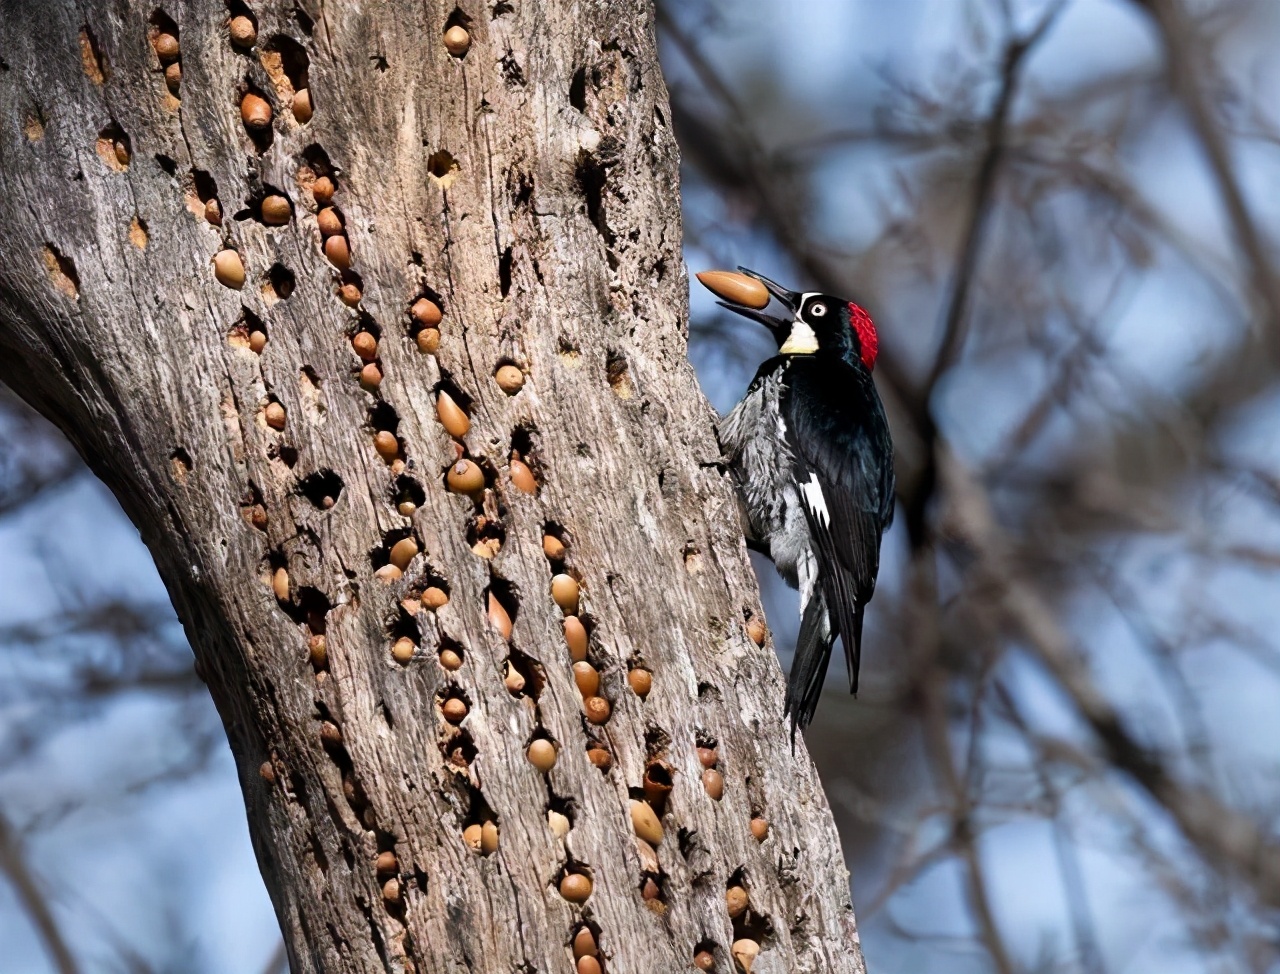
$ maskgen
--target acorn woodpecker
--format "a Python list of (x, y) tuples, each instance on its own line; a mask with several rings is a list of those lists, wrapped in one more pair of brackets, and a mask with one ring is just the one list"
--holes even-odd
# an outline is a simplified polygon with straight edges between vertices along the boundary
[(835, 638), (842, 639), (852, 693), (857, 690), (864, 608), (875, 590), (882, 534), (892, 522), (894, 507), (893, 449), (884, 410), (872, 378), (879, 342), (873, 320), (859, 304), (827, 294), (793, 292), (746, 268), (738, 269), (764, 286), (790, 313), (782, 318), (763, 312), (769, 299), (749, 303), (723, 299), (718, 304), (768, 327), (778, 344), (778, 354), (761, 364), (744, 398), (720, 423), (720, 439), (739, 493), (749, 546), (769, 556), (786, 582), (800, 591), (801, 626), (787, 687), (785, 712), (791, 715), (792, 732), (809, 724), (815, 711)]

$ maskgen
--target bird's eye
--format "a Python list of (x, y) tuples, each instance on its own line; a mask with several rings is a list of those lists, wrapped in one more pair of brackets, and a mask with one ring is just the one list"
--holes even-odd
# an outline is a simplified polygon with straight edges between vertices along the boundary
[(824, 317), (828, 310), (826, 305), (821, 303), (811, 305), (810, 314), (816, 317)]

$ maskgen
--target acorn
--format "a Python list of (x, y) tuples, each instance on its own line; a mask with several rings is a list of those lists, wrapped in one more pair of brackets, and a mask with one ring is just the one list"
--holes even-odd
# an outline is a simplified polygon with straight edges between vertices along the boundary
[(317, 223), (323, 237), (329, 237), (342, 233), (343, 223), (339, 213), (332, 207), (326, 207), (317, 212)]
[(411, 499), (405, 499), (398, 502), (397, 506), (397, 510), (402, 516), (409, 517), (415, 513), (417, 506)]
[(495, 822), (490, 820), (483, 823), (482, 827), (481, 846), (481, 850), (484, 855), (489, 855), (497, 850), (499, 843), (499, 831)]
[(387, 564), (382, 566), (373, 573), (375, 577), (385, 584), (389, 584), (400, 579), (403, 575), (403, 571), (396, 566), (391, 564)]
[(440, 332), (434, 328), (423, 328), (417, 333), (416, 342), (419, 350), (426, 354), (433, 354), (438, 350), (440, 342)]
[(313, 182), (311, 186), (312, 195), (317, 205), (321, 207), (327, 207), (332, 200), (335, 190), (335, 186), (331, 178), (327, 176), (319, 176)]
[(413, 641), (407, 637), (400, 637), (394, 643), (392, 649), (392, 656), (398, 663), (407, 664), (412, 660), (415, 653), (416, 647)]
[(511, 694), (518, 694), (522, 692), (526, 685), (526, 681), (523, 675), (512, 665), (510, 661), (506, 661), (505, 666), (504, 685)]
[(763, 621), (758, 616), (753, 616), (746, 624), (746, 629), (750, 639), (759, 646), (763, 646), (767, 636), (767, 629)]
[(610, 752), (601, 745), (595, 745), (588, 748), (587, 756), (591, 764), (600, 770), (607, 772), (610, 768), (612, 764), (612, 758)]
[(366, 391), (373, 392), (379, 388), (383, 377), (380, 367), (376, 362), (370, 362), (362, 366), (359, 376), (359, 381), (361, 385)]
[(204, 216), (207, 222), (213, 226), (222, 226), (222, 217), (220, 204), (216, 198), (209, 198), (204, 205)]
[(548, 825), (553, 834), (562, 839), (570, 832), (571, 823), (565, 815), (553, 809), (548, 811), (547, 815)]
[(315, 670), (324, 670), (328, 666), (326, 637), (322, 634), (316, 634), (308, 638), (308, 653), (310, 662)]
[(390, 562), (404, 571), (419, 552), (419, 548), (414, 538), (408, 537), (397, 541), (389, 553)]
[(748, 894), (742, 886), (735, 885), (728, 888), (725, 895), (726, 907), (730, 918), (736, 918), (744, 912), (748, 905)]
[(442, 704), (442, 712), (446, 720), (450, 723), (455, 725), (460, 723), (467, 715), (469, 709), (464, 701), (458, 697), (449, 697), (444, 700)]
[(537, 493), (537, 482), (530, 468), (521, 460), (513, 456), (509, 463), (509, 474), (512, 484), (524, 493), (532, 495)]
[(399, 870), (399, 864), (396, 855), (390, 851), (383, 851), (376, 857), (374, 865), (376, 874), (380, 877), (384, 878), (396, 875)]
[(593, 887), (592, 881), (586, 875), (579, 873), (566, 873), (559, 883), (559, 890), (563, 898), (571, 902), (580, 904), (585, 902), (590, 897)]
[(646, 876), (641, 890), (643, 899), (648, 902), (656, 902), (661, 896), (661, 889), (651, 876)]
[(593, 956), (583, 956), (576, 961), (576, 974), (602, 974), (602, 968), (597, 958)]
[(152, 46), (161, 62), (166, 63), (176, 60), (180, 55), (180, 45), (177, 37), (167, 32), (159, 32), (152, 38)]
[(265, 530), (268, 522), (267, 514), (265, 508), (262, 504), (254, 504), (249, 509), (247, 517), (252, 526), (259, 530)]
[(634, 832), (639, 837), (654, 846), (660, 845), (664, 835), (662, 826), (658, 817), (650, 805), (646, 802), (632, 799), (630, 803), (630, 814)]
[(261, 778), (268, 783), (274, 783), (276, 777), (274, 767), (269, 760), (263, 762), (260, 766), (259, 771)]
[(722, 773), (714, 769), (705, 769), (702, 774), (702, 781), (704, 788), (709, 796), (714, 800), (718, 801), (723, 797), (724, 779)]
[(760, 945), (752, 939), (744, 938), (734, 942), (731, 947), (731, 955), (745, 974), (750, 974), (753, 963), (760, 952)]
[(283, 566), (275, 570), (272, 577), (272, 585), (273, 591), (277, 599), (281, 601), (287, 601), (289, 597), (290, 586), (289, 577), (287, 571)]
[(584, 700), (584, 712), (589, 722), (598, 725), (602, 725), (610, 718), (611, 708), (607, 700), (598, 696), (591, 696)]
[(402, 894), (401, 885), (399, 879), (394, 877), (387, 880), (382, 887), (382, 896), (384, 900), (389, 903), (395, 903), (399, 901)]
[(750, 826), (751, 833), (757, 841), (762, 842), (767, 838), (769, 830), (769, 824), (764, 818), (757, 816), (751, 819)]
[(599, 675), (595, 668), (587, 661), (573, 663), (572, 670), (576, 685), (583, 699), (594, 696), (598, 693), (600, 682)]
[(575, 616), (567, 616), (563, 622), (564, 634), (571, 658), (574, 663), (582, 662), (586, 659), (588, 647), (588, 635), (584, 626), (580, 619)]
[(449, 671), (455, 671), (460, 668), (462, 664), (462, 660), (459, 654), (453, 648), (445, 648), (440, 651), (438, 658), (440, 663), (443, 668)]
[(471, 460), (461, 459), (450, 468), (446, 476), (446, 483), (449, 489), (455, 493), (472, 494), (478, 493), (484, 489), (485, 483), (484, 475), (480, 468)]
[(350, 249), (347, 239), (344, 235), (335, 235), (327, 238), (324, 243), (324, 252), (326, 257), (332, 265), (340, 270), (348, 270), (351, 265), (351, 256)]
[(320, 736), (323, 744), (329, 747), (336, 747), (342, 743), (342, 735), (339, 727), (331, 721), (326, 720), (321, 722), (320, 731)]
[(348, 281), (341, 284), (337, 290), (336, 293), (340, 300), (346, 305), (350, 307), (357, 307), (361, 301), (362, 295), (360, 287), (353, 282)]
[(471, 42), (470, 35), (465, 28), (455, 25), (446, 31), (443, 38), (445, 48), (452, 56), (462, 58), (467, 52)]
[(411, 316), (421, 325), (425, 327), (434, 327), (439, 324), (442, 319), (441, 309), (432, 301), (426, 297), (417, 299), (410, 309)]
[(394, 434), (386, 430), (379, 430), (374, 437), (374, 444), (376, 452), (385, 460), (389, 462), (399, 454), (399, 444)]
[(467, 826), (463, 831), (463, 838), (467, 845), (475, 852), (480, 852), (482, 843), (482, 826), (477, 823)]
[(439, 420), (449, 434), (457, 438), (464, 438), (470, 427), (470, 421), (467, 415), (451, 396), (443, 389), (437, 393), (436, 409)]
[(291, 103), (291, 111), (296, 121), (300, 124), (306, 124), (313, 117), (313, 108), (309, 89), (303, 88), (294, 93)]
[(717, 296), (726, 301), (759, 310), (767, 306), (771, 297), (764, 284), (754, 278), (741, 273), (724, 271), (706, 271), (696, 274), (699, 281)]
[(429, 586), (423, 591), (422, 598), (423, 603), (429, 610), (436, 610), (447, 604), (449, 600), (447, 593), (442, 589), (436, 586)]
[(267, 337), (265, 333), (259, 330), (253, 330), (249, 336), (249, 346), (252, 351), (260, 354), (263, 350), (267, 342)]
[(251, 48), (257, 41), (257, 29), (254, 23), (248, 16), (238, 15), (231, 18), (229, 25), (229, 33), (232, 44), (242, 48)]
[(279, 431), (285, 428), (287, 418), (285, 409), (281, 403), (274, 401), (267, 404), (264, 410), (264, 419), (267, 425), (273, 429)]
[(696, 751), (700, 764), (705, 768), (714, 768), (718, 762), (718, 751), (713, 747), (698, 746)]
[(510, 639), (513, 627), (509, 613), (494, 594), (490, 592), (488, 596), (488, 619), (491, 625), (501, 634), (504, 639)]
[(567, 574), (561, 573), (554, 576), (551, 583), (551, 590), (552, 598), (562, 610), (566, 616), (576, 615), (579, 607), (579, 585), (576, 579)]
[(575, 933), (572, 945), (572, 949), (575, 960), (585, 956), (597, 956), (598, 949), (594, 935), (589, 927), (583, 926)]
[(122, 166), (128, 166), (131, 156), (128, 146), (122, 141), (116, 141), (112, 147), (115, 159)]
[(224, 286), (236, 290), (241, 290), (245, 281), (245, 269), (240, 256), (234, 249), (224, 249), (214, 256), (214, 267), (215, 279)]
[(164, 74), (166, 86), (172, 95), (179, 95), (182, 73), (180, 62), (174, 61), (166, 66), (164, 70)]
[(712, 971), (715, 967), (715, 957), (710, 951), (702, 950), (697, 952), (694, 959), (694, 968), (700, 971)]
[(648, 670), (638, 667), (628, 671), (628, 682), (632, 690), (642, 699), (646, 697), (652, 688), (652, 675)]
[(269, 103), (259, 95), (251, 92), (245, 94), (241, 101), (240, 106), (242, 121), (246, 128), (256, 131), (263, 131), (270, 127), (272, 119), (272, 109)]
[(641, 873), (650, 873), (656, 875), (662, 870), (655, 848), (646, 840), (638, 836), (635, 839), (635, 845), (641, 868)]
[(563, 560), (566, 549), (564, 543), (558, 538), (551, 534), (544, 534), (542, 545), (544, 554), (549, 560), (557, 562)]
[(546, 773), (555, 765), (557, 757), (555, 746), (546, 739), (538, 738), (531, 742), (526, 751), (526, 755), (530, 763), (540, 772)]
[(509, 395), (513, 395), (521, 389), (524, 383), (524, 373), (516, 366), (509, 364), (504, 364), (498, 368), (495, 374), (495, 380), (500, 388)]
[(290, 203), (284, 196), (272, 194), (265, 197), (260, 206), (260, 211), (263, 222), (269, 225), (278, 226), (285, 225), (290, 221), (292, 213)]

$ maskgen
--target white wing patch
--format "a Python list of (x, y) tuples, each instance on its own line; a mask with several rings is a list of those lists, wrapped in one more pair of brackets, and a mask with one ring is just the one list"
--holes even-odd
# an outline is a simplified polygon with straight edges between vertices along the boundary
[(829, 527), (830, 523), (829, 513), (821, 487), (816, 474), (811, 472), (808, 480), (799, 486), (806, 505), (823, 527)]

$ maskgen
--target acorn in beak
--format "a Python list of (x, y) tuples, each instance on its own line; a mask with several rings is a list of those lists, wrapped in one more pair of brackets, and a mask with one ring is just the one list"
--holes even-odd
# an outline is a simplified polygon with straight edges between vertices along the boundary
[[(721, 299), (717, 303), (722, 307), (762, 324), (781, 340), (790, 330), (794, 317), (800, 306), (801, 294), (784, 288), (765, 276), (740, 266), (739, 272), (715, 271), (702, 272), (697, 275), (699, 281)], [(763, 309), (767, 307), (771, 296), (791, 312), (791, 317), (784, 318), (765, 313)]]

